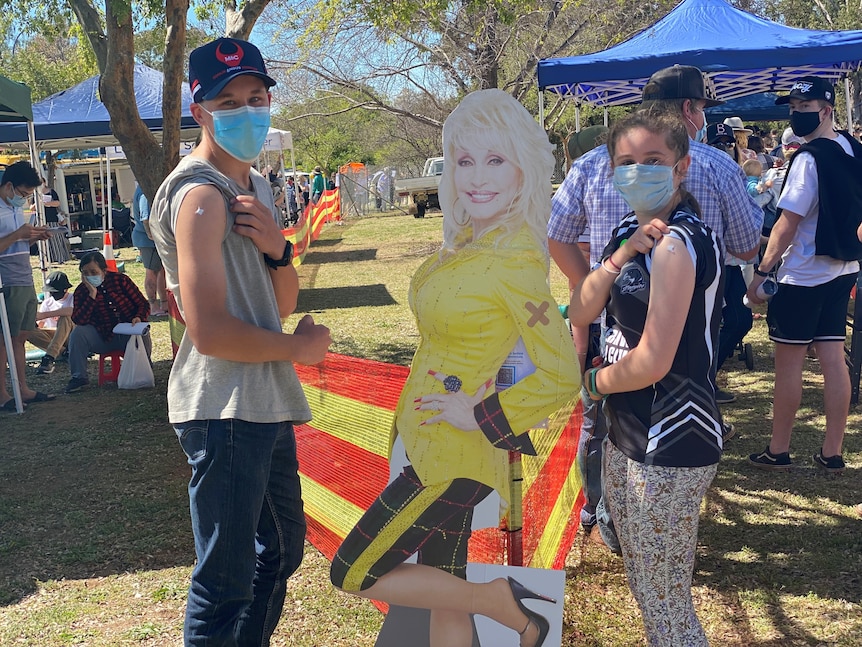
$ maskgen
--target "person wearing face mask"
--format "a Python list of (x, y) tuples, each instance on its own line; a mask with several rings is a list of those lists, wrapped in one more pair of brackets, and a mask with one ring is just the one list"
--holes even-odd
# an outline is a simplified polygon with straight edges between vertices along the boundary
[(299, 287), (291, 243), (284, 238), (269, 181), (251, 167), (264, 145), (270, 123), (270, 88), (276, 83), (267, 73), (260, 51), (250, 42), (221, 37), (190, 52), (189, 77), (193, 101), (190, 112), (202, 129), (201, 143), (167, 176), (154, 197), (149, 226), (186, 328), (175, 357), (168, 385), (168, 415), (192, 470), (189, 495), (197, 563), (191, 577), (184, 629), (185, 645), (266, 645), (280, 618), (288, 578), (301, 564), (306, 529), (297, 463), (294, 424), (310, 421), (311, 413), (292, 362), (311, 365), (323, 361), (331, 340), (329, 330), (305, 315), (290, 335), (282, 330), (282, 321), (295, 311)]
[(596, 266), (575, 289), (569, 313), (574, 325), (584, 325), (605, 308), (608, 328), (601, 367), (589, 369), (584, 378), (588, 397), (602, 403), (609, 429), (604, 459), (604, 494), (619, 538), (627, 579), (642, 612), (649, 647), (704, 646), (709, 645), (693, 608), (691, 588), (700, 504), (716, 472), (723, 445), (723, 422), (715, 397), (715, 357), (721, 313), (723, 273), (722, 245), (716, 234), (701, 220), (697, 202), (682, 185), (691, 164), (688, 134), (678, 119), (649, 110), (640, 110), (612, 127), (607, 145), (613, 168), (613, 182), (632, 210), (615, 229)]
[(765, 470), (788, 470), (794, 467), (789, 451), (793, 426), (802, 395), (802, 375), (807, 347), (813, 343), (823, 376), (826, 429), (821, 449), (812, 457), (815, 465), (832, 474), (845, 470), (842, 447), (852, 389), (845, 361), (846, 318), (850, 289), (855, 285), (862, 253), (862, 244), (856, 235), (862, 209), (862, 145), (846, 132), (833, 129), (834, 92), (830, 81), (808, 75), (795, 82), (788, 95), (777, 98), (776, 104), (789, 104), (791, 129), (805, 142), (791, 158), (778, 203), (780, 212), (747, 295), (751, 303), (763, 303), (756, 290), (770, 274), (777, 272), (778, 291), (769, 303), (767, 317), (770, 338), (775, 344), (775, 376), (772, 433), (768, 447), (748, 457), (751, 464)]
[[(753, 258), (759, 250), (763, 212), (747, 193), (744, 173), (739, 166), (726, 154), (701, 142), (707, 127), (704, 109), (723, 103), (707, 95), (703, 75), (698, 68), (678, 65), (657, 71), (644, 87), (643, 106), (662, 111), (681, 120), (692, 141), (690, 145), (691, 165), (684, 184), (701, 207), (701, 217), (722, 241), (724, 249), (745, 260)], [(579, 236), (590, 226), (590, 263), (597, 262), (614, 229), (630, 210), (624, 198), (613, 186), (610, 159), (607, 148), (603, 144), (574, 161), (563, 183), (554, 195), (548, 233), (551, 256), (572, 284), (578, 283), (589, 270), (578, 245)], [(581, 518), (583, 530), (591, 532), (597, 527), (604, 541), (613, 547), (615, 541), (610, 520), (601, 501), (589, 497)], [(593, 457), (601, 458), (603, 424), (592, 425), (586, 422), (601, 415), (588, 398), (582, 398), (585, 406), (581, 443)], [(581, 476), (586, 481), (599, 479), (599, 468)], [(587, 494), (596, 488), (587, 487)]]
[[(78, 392), (89, 384), (87, 361), (90, 354), (99, 354), (115, 351), (125, 351), (130, 335), (114, 334), (113, 329), (119, 323), (137, 323), (148, 320), (150, 304), (131, 278), (124, 274), (108, 271), (106, 260), (100, 252), (95, 251), (83, 255), (79, 263), (82, 281), (73, 294), (72, 322), (76, 325), (68, 339), (69, 364), (71, 376), (66, 388), (66, 393)], [(148, 356), (151, 352), (151, 338), (148, 331), (142, 336)]]
[[(11, 349), (22, 400), (26, 403), (46, 401), (55, 397), (31, 389), (26, 382), (26, 367), (25, 344), (28, 333), (36, 328), (36, 315), (38, 303), (34, 286), (29, 250), (32, 243), (39, 240), (47, 240), (51, 235), (47, 228), (29, 225), (24, 212), (28, 198), (41, 183), (39, 175), (28, 162), (22, 161), (11, 165), (5, 169), (0, 180), (0, 270), (12, 344)], [(0, 337), (0, 411), (16, 412), (16, 404), (6, 385), (5, 372), (7, 361), (7, 348)]]

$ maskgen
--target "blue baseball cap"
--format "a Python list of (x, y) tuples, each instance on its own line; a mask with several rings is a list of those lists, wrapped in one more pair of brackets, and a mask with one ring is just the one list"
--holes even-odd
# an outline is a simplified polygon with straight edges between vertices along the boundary
[(265, 64), (258, 48), (250, 42), (229, 38), (220, 38), (192, 51), (189, 57), (189, 83), (193, 100), (197, 103), (215, 98), (228, 83), (238, 76), (250, 74), (262, 79), (268, 89), (277, 83), (268, 75)]

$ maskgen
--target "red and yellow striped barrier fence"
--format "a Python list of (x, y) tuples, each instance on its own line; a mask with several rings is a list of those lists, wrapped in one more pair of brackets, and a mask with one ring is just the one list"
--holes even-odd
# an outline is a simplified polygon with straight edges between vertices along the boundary
[[(397, 401), (408, 372), (405, 367), (329, 353), (321, 365), (310, 367), (297, 365), (296, 369), (313, 412), (313, 421), (296, 427), (297, 443), (309, 541), (331, 560), (342, 540), (388, 482), (388, 440)], [(549, 421), (549, 431), (533, 434), (539, 457), (521, 456), (521, 470), (523, 474), (522, 529), (519, 535), (523, 548), (522, 564), (539, 568), (562, 568), (577, 531), (582, 500), (576, 457), (581, 417), (579, 404), (575, 411), (561, 411)], [(476, 531), (470, 541), (469, 559), (474, 562), (506, 564), (510, 534), (502, 528)]]

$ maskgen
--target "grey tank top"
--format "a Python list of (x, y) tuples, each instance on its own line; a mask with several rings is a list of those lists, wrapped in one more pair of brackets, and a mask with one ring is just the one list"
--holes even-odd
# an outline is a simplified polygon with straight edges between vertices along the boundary
[[(237, 419), (258, 423), (292, 421), (297, 423), (310, 421), (312, 415), (291, 361), (277, 361), (258, 363), (237, 362), (201, 354), (184, 334), (172, 368), (168, 388), (169, 419), (171, 423), (210, 419)], [(250, 239), (233, 232), (234, 217), (229, 208), (229, 201), (233, 196), (249, 193), (206, 161), (188, 156), (168, 176), (157, 193), (151, 218), (151, 226), (166, 273), (168, 288), (172, 290), (182, 313), (182, 297), (177, 278), (177, 250), (174, 235), (177, 213), (188, 191), (199, 185), (215, 185), (224, 195), (227, 217), (222, 245), (227, 282), (226, 310), (239, 319), (268, 330), (281, 331), (282, 325), (272, 284), (261, 253)], [(254, 195), (270, 208), (277, 219), (270, 187), (263, 177), (252, 170)]]

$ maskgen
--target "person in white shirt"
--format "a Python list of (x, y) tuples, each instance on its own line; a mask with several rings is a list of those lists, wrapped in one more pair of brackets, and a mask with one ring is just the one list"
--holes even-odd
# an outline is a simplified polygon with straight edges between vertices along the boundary
[(841, 453), (851, 395), (850, 379), (845, 362), (844, 345), (849, 294), (859, 271), (859, 261), (849, 259), (841, 248), (844, 237), (836, 232), (824, 238), (819, 230), (822, 226), (825, 234), (840, 218), (843, 205), (852, 201), (850, 188), (843, 192), (840, 186), (825, 194), (824, 187), (835, 187), (834, 176), (838, 166), (856, 168), (850, 164), (862, 156), (862, 147), (847, 134), (837, 132), (833, 129), (834, 89), (829, 82), (818, 77), (801, 77), (787, 96), (779, 97), (776, 103), (789, 103), (791, 129), (807, 143), (793, 157), (784, 182), (778, 206), (782, 211), (772, 230), (767, 247), (747, 294), (750, 303), (761, 304), (757, 289), (771, 273), (777, 271), (778, 291), (769, 303), (767, 319), (770, 339), (775, 342), (775, 377), (772, 434), (769, 444), (764, 451), (749, 456), (750, 464), (768, 470), (788, 470), (794, 467), (789, 453), (792, 430), (802, 395), (802, 374), (807, 347), (813, 343), (823, 375), (826, 428), (821, 450), (813, 456), (814, 464), (831, 473), (841, 473), (846, 467)]
[(49, 275), (45, 285), (46, 294), (36, 315), (37, 328), (27, 332), (27, 341), (46, 352), (37, 370), (37, 374), (48, 374), (53, 373), (56, 359), (62, 354), (65, 349), (68, 338), (74, 326), (71, 317), (73, 309), (73, 294), (68, 290), (73, 287), (64, 271), (55, 271)]

